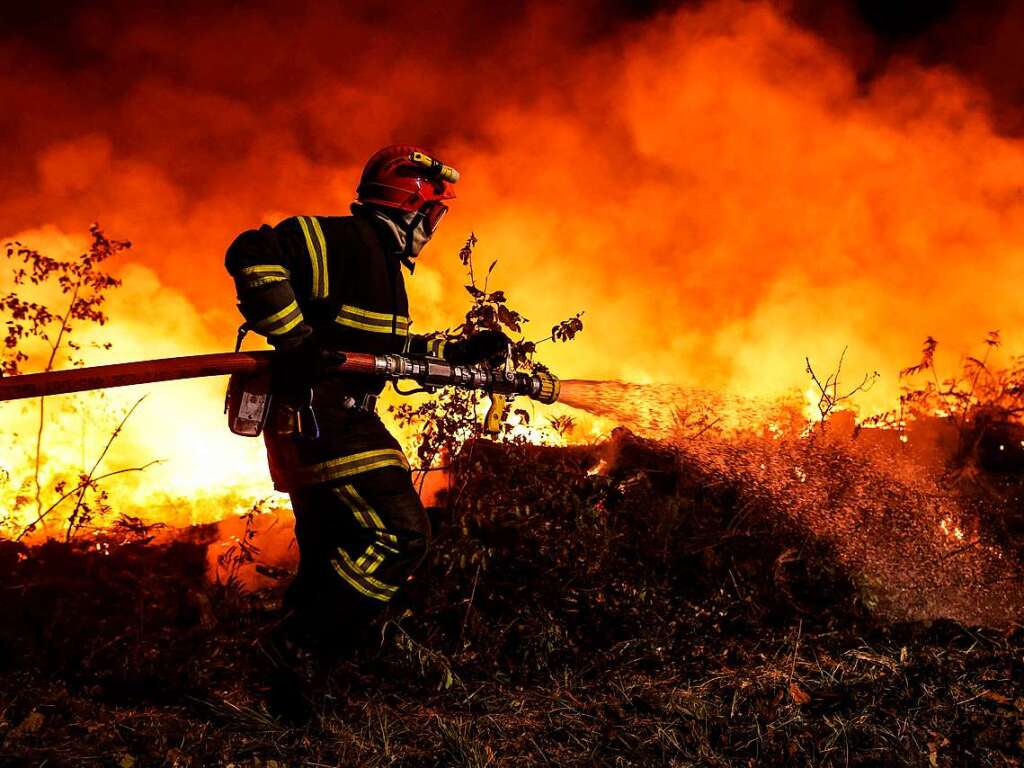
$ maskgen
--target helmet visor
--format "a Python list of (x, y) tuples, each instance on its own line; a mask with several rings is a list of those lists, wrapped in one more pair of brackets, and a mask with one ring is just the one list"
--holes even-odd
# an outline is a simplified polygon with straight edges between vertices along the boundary
[(440, 222), (448, 211), (448, 207), (443, 203), (434, 201), (426, 204), (421, 210), (426, 231), (428, 235), (433, 235)]

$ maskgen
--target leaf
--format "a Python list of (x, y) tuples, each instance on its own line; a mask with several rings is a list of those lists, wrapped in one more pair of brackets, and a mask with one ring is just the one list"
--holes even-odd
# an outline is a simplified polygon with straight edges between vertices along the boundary
[(491, 330), (498, 330), (498, 312), (493, 306), (481, 306), (478, 317), (481, 324)]
[(479, 298), (484, 296), (484, 292), (472, 285), (465, 285), (466, 290), (475, 298)]
[(521, 332), (518, 313), (508, 309), (507, 305), (500, 304), (497, 309), (497, 315), (499, 322), (515, 332)]
[(8, 733), (7, 738), (10, 739), (17, 738), (24, 735), (33, 734), (40, 730), (45, 720), (44, 716), (36, 710), (31, 710), (25, 718)]
[(496, 258), (490, 265), (487, 271), (488, 276), (492, 273), (495, 268), (498, 262)]
[(1000, 704), (1008, 704), (1012, 701), (1007, 697), (997, 692), (987, 690), (981, 694), (981, 698), (985, 698)]
[(900, 378), (911, 376), (933, 367), (934, 363), (934, 356), (938, 342), (934, 337), (928, 336), (923, 343), (921, 361), (917, 364), (901, 370), (899, 373)]
[(471, 232), (465, 243), (459, 252), (459, 258), (463, 266), (467, 266), (470, 262), (472, 258), (472, 253), (473, 247), (477, 244), (478, 240), (474, 233)]
[(810, 695), (808, 694), (799, 687), (795, 681), (790, 681), (788, 688), (789, 693), (792, 700), (797, 706), (808, 704), (811, 699)]

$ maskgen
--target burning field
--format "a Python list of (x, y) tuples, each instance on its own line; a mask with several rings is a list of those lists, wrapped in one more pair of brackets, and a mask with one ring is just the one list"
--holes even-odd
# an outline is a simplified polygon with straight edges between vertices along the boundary
[(460, 168), (457, 201), (408, 282), (415, 332), (457, 327), (471, 302), (563, 379), (557, 405), (514, 401), (496, 438), (480, 427), (487, 399), (472, 393), (386, 397), (384, 417), (411, 458), (436, 537), (430, 555), (363, 647), (320, 681), (313, 719), (295, 726), (267, 709), (267, 661), (258, 640), (273, 621), (297, 559), (288, 496), (272, 492), (262, 442), (230, 435), (223, 422), (223, 379), (202, 379), (0, 403), (0, 765), (141, 766), (857, 765), (1010, 766), (1024, 762), (1024, 302), (1024, 120), (1019, 36), (1024, 16), (1009, 4), (943, 3), (889, 14), (876, 3), (733, 2), (516, 4), (514, 9), (402, 4), (147, 7), (114, 0), (98, 4), (60, 3), (61, 27), (29, 8), (0, 29), (2, 202), (0, 281), (4, 375), (230, 350), (239, 320), (223, 251), (239, 231), (298, 213), (345, 214), (363, 162), (378, 146), (412, 137)]

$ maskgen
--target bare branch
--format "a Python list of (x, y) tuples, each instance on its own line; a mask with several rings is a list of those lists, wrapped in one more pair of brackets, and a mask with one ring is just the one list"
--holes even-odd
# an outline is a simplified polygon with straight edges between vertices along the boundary
[(68, 520), (68, 529), (66, 533), (66, 540), (70, 541), (80, 524), (80, 514), (86, 491), (94, 485), (92, 478), (114, 442), (121, 432), (127, 421), (147, 396), (143, 395), (130, 408), (110, 435), (102, 450), (82, 483), (80, 483), (81, 490)]
[(869, 391), (881, 376), (877, 371), (864, 375), (863, 379), (855, 387), (840, 395), (839, 380), (848, 347), (844, 347), (839, 359), (835, 370), (827, 376), (823, 382), (815, 371), (809, 357), (805, 357), (806, 370), (819, 393), (819, 399), (817, 405), (820, 417), (819, 424), (823, 426), (829, 417), (839, 405), (849, 400), (859, 393)]

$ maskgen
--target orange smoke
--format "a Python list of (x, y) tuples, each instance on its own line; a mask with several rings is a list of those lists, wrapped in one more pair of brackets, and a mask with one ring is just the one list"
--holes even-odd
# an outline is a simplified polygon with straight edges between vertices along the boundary
[[(921, 338), (932, 333), (947, 350), (968, 350), (990, 329), (1000, 328), (1010, 352), (1024, 348), (1024, 307), (1017, 295), (1024, 273), (1024, 144), (994, 131), (984, 93), (952, 71), (898, 61), (865, 86), (844, 56), (769, 4), (722, 1), (606, 28), (595, 4), (555, 11), (531, 5), (515, 17), (468, 17), (458, 4), (408, 14), (390, 5), (339, 12), (333, 4), (309, 3), (296, 10), (160, 12), (94, 10), (81, 13), (72, 26), (81, 52), (67, 61), (10, 43), (1, 56), (33, 76), (2, 79), (13, 184), (0, 193), (6, 218), (0, 234), (30, 240), (48, 226), (39, 248), (98, 219), (110, 234), (136, 243), (121, 271), (130, 300), (110, 309), (117, 358), (227, 349), (237, 321), (231, 287), (221, 265), (224, 248), (239, 230), (297, 213), (345, 213), (364, 157), (395, 140), (422, 142), (462, 171), (458, 202), (409, 283), (416, 331), (453, 325), (465, 307), (462, 269), (454, 255), (470, 229), (478, 233), (481, 260), (499, 259), (495, 278), (529, 319), (529, 337), (543, 338), (554, 321), (585, 308), (586, 331), (575, 343), (544, 349), (543, 358), (563, 376), (667, 382), (765, 397), (807, 387), (804, 356), (826, 368), (848, 346), (845, 368), (854, 380), (876, 368), (884, 377), (860, 402), (871, 410), (892, 405), (898, 369), (913, 361)], [(138, 480), (195, 499), (233, 488), (266, 487), (259, 450), (222, 434), (218, 385), (191, 384), (181, 405), (148, 412), (144, 431), (126, 434), (124, 448), (166, 446), (173, 461)], [(196, 445), (214, 446), (215, 459), (195, 461)]]

